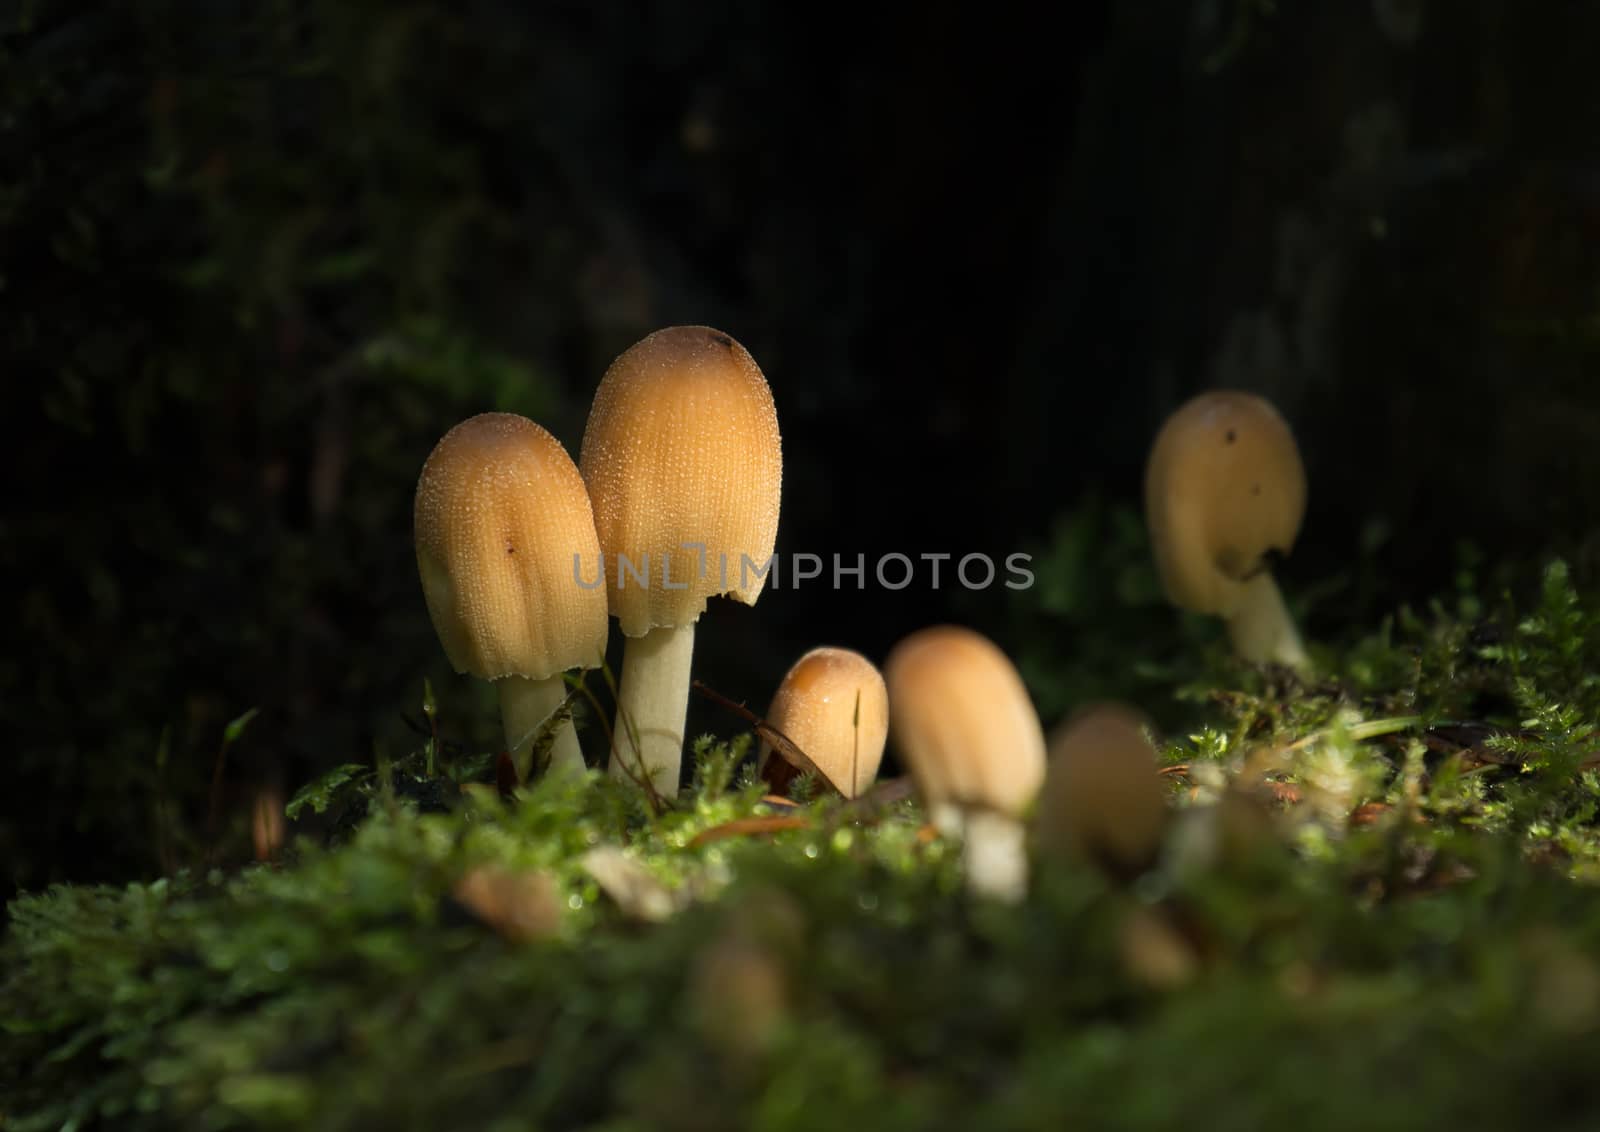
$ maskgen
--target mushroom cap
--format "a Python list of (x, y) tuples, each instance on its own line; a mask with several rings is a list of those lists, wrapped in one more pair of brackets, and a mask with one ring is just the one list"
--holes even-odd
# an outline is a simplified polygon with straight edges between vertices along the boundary
[(1020, 676), (1006, 655), (990, 640), (973, 630), (955, 626), (936, 626), (917, 631), (900, 642), (891, 653), (885, 667), (895, 742), (931, 811), (947, 804), (985, 808), (1018, 817), (1035, 797), (1045, 772), (1045, 743), (1039, 719)]
[(1250, 393), (1213, 390), (1193, 398), (1169, 417), (1157, 436), (1148, 460), (1145, 484), (1146, 517), (1157, 567), (1169, 600), (1192, 611), (1229, 617), (1243, 598), (1244, 583), (1269, 566), (1268, 552), (1289, 553), (1297, 536), (1305, 508), (1307, 478), (1289, 426), (1270, 403)]
[[(765, 574), (755, 572), (771, 559), (777, 527), (781, 488), (781, 443), (771, 390), (751, 355), (729, 335), (704, 326), (679, 326), (656, 331), (622, 353), (608, 369), (597, 390), (583, 440), (579, 463), (593, 503), (596, 529), (609, 567), (607, 590), (611, 609), (626, 636), (639, 637), (656, 627), (693, 624), (704, 611), (706, 598), (724, 593), (752, 605), (764, 586)], [(639, 572), (648, 563), (647, 585), (619, 569), (620, 554)], [(672, 587), (662, 573), (666, 561)]]
[(811, 649), (794, 664), (781, 682), (766, 716), (766, 722), (792, 740), (826, 778), (847, 797), (857, 797), (876, 778), (888, 732), (888, 693), (883, 677), (871, 662), (854, 650), (825, 646)]
[(602, 586), (582, 587), (577, 578), (594, 579), (600, 570), (599, 548), (584, 482), (561, 444), (538, 424), (512, 413), (484, 413), (456, 425), (438, 442), (422, 469), (415, 496), (414, 527), (418, 564), (429, 612), (446, 653), (455, 669), (492, 681), (512, 674), (539, 681), (572, 667), (595, 667), (603, 656), (607, 635), (606, 602)]
[(1082, 709), (1052, 735), (1049, 746), (1049, 766), (1041, 793), (1037, 820), (1041, 848), (1047, 853), (1088, 858), (1123, 872), (1139, 871), (1155, 861), (1168, 815), (1166, 796), (1143, 716), (1121, 705), (1105, 704)]

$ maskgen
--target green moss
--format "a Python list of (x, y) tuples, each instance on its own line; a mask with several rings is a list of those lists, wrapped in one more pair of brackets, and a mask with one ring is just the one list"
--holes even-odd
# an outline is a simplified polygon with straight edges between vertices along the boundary
[[(697, 787), (663, 815), (603, 776), (530, 788), (508, 803), (490, 786), (487, 760), (432, 760), (427, 748), (383, 768), (343, 767), (296, 801), (340, 819), (322, 841), (303, 837), (284, 866), (185, 875), (125, 888), (58, 887), (13, 902), (0, 993), (5, 1129), (231, 1127), (960, 1128), (1158, 1127), (1183, 1121), (1225, 1127), (1593, 1126), (1589, 1052), (1600, 1027), (1600, 781), (1590, 767), (1599, 702), (1596, 608), (1557, 562), (1522, 611), (1509, 596), (1397, 617), (1372, 638), (1322, 652), (1317, 682), (1244, 669), (1211, 652), (1174, 693), (1192, 720), (1164, 749), (1180, 815), (1164, 865), (1125, 890), (1078, 866), (1040, 861), (1029, 900), (1014, 908), (975, 903), (962, 892), (955, 852), (924, 835), (914, 803), (871, 806), (815, 797), (780, 814), (749, 778), (750, 739), (696, 744)], [(548, 938), (516, 943), (451, 895), (458, 878), (477, 864), (549, 873), (563, 910)], [(588, 873), (583, 856), (598, 845), (620, 846), (684, 906), (662, 924), (630, 917)], [(1212, 799), (1248, 788), (1278, 792), (1265, 840), (1214, 838)], [(730, 821), (799, 814), (807, 826), (716, 837)]]

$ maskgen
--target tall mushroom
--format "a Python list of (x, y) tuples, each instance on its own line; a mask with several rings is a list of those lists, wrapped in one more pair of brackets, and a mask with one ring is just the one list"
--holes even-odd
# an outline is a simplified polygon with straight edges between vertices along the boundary
[(606, 559), (609, 605), (626, 638), (611, 767), (618, 777), (646, 774), (659, 793), (675, 796), (680, 772), (695, 626), (708, 597), (727, 594), (748, 605), (757, 601), (771, 564), (780, 504), (781, 443), (771, 391), (752, 356), (730, 336), (702, 325), (660, 329), (629, 348), (610, 365), (597, 390), (583, 440), (579, 463), (593, 503), (599, 543)]
[(1086, 859), (1123, 880), (1146, 870), (1157, 858), (1168, 815), (1166, 796), (1144, 719), (1129, 708), (1106, 703), (1082, 709), (1049, 738), (1049, 763), (1039, 801), (1037, 823), (1041, 853)]
[(971, 629), (939, 625), (916, 632), (896, 645), (885, 666), (894, 738), (936, 825), (945, 833), (962, 833), (967, 883), (973, 892), (1003, 900), (1019, 900), (1026, 890), (1027, 866), (1023, 813), (1036, 796), (1045, 772), (1045, 742), (1037, 713), (1013, 664), (995, 644)]
[[(607, 630), (605, 594), (578, 581), (600, 571), (600, 553), (588, 496), (579, 472), (560, 443), (539, 425), (513, 413), (482, 413), (455, 426), (436, 445), (422, 469), (415, 496), (414, 529), (418, 565), (430, 617), (454, 669), (496, 682), (506, 743), (521, 775), (528, 773), (533, 737), (565, 698), (563, 670), (597, 666), (603, 659)], [(574, 729), (568, 721), (555, 730), (550, 767), (581, 770), (584, 764)]]
[[(764, 721), (793, 742), (829, 783), (849, 799), (857, 796), (874, 781), (881, 761), (888, 730), (888, 699), (884, 679), (875, 666), (857, 651), (825, 646), (809, 650), (790, 668), (777, 691)], [(759, 755), (763, 766), (772, 751), (764, 741)]]
[(1309, 661), (1271, 573), (1271, 557), (1291, 551), (1305, 510), (1306, 476), (1289, 426), (1266, 400), (1244, 392), (1212, 391), (1189, 400), (1164, 423), (1150, 452), (1145, 481), (1146, 516), (1158, 571), (1169, 599), (1181, 608), (1224, 618), (1236, 652), (1249, 662), (1273, 662), (1303, 669)]

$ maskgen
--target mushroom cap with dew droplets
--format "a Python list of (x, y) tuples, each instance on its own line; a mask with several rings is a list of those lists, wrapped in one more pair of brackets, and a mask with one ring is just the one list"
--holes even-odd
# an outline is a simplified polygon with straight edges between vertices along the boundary
[(1306, 477), (1297, 446), (1286, 422), (1272, 405), (1260, 397), (1243, 392), (1212, 391), (1193, 398), (1169, 417), (1154, 442), (1147, 466), (1145, 488), (1146, 516), (1156, 563), (1166, 594), (1174, 604), (1191, 611), (1229, 617), (1243, 599), (1245, 583), (1269, 566), (1269, 552), (1289, 553), (1297, 536), (1306, 505)]
[(949, 805), (986, 808), (1015, 818), (1030, 804), (1037, 792), (1045, 772), (1045, 743), (1038, 716), (1021, 679), (1008, 657), (992, 642), (975, 631), (958, 626), (936, 626), (917, 631), (900, 642), (891, 653), (885, 666), (894, 739), (930, 811)]
[(415, 499), (414, 526), (418, 563), (430, 616), (454, 669), (490, 680), (515, 675), (541, 681), (572, 667), (594, 667), (603, 657), (607, 634), (606, 601), (602, 586), (580, 587), (575, 572), (591, 583), (600, 570), (599, 549), (587, 494), (579, 472), (559, 442), (539, 425), (513, 413), (482, 413), (455, 426), (436, 444), (420, 475)]
[[(609, 367), (596, 393), (581, 448), (580, 464), (593, 504), (596, 528), (607, 565), (607, 592), (612, 610), (626, 636), (639, 637), (656, 627), (689, 625), (699, 619), (708, 597), (725, 594), (752, 605), (762, 590), (775, 539), (781, 492), (781, 443), (771, 390), (751, 355), (729, 335), (705, 326), (679, 326), (656, 331), (626, 350)], [(621, 554), (639, 571), (648, 560), (648, 585), (619, 570)], [(662, 561), (669, 554), (671, 589), (664, 583)], [(684, 544), (704, 544), (703, 552)]]
[(1082, 857), (1124, 873), (1141, 870), (1155, 861), (1169, 812), (1155, 752), (1147, 736), (1147, 723), (1139, 713), (1117, 704), (1099, 704), (1081, 710), (1050, 736), (1048, 768), (1037, 814), (1041, 850), (1054, 855)]
[(857, 797), (877, 776), (888, 731), (888, 696), (883, 677), (872, 663), (854, 650), (825, 646), (811, 649), (791, 667), (775, 695), (765, 721), (797, 745), (834, 787), (847, 797)]

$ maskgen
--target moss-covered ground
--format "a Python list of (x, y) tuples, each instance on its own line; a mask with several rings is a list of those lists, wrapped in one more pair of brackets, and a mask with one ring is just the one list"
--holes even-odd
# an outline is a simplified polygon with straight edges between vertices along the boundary
[(1456, 601), (1397, 617), (1347, 647), (1318, 650), (1318, 678), (1243, 669), (1214, 652), (1163, 700), (1184, 705), (1191, 723), (1159, 737), (1175, 815), (1160, 864), (1141, 878), (1110, 880), (1080, 861), (1035, 859), (1030, 895), (1015, 908), (976, 901), (962, 890), (958, 851), (926, 831), (915, 801), (893, 787), (849, 804), (800, 783), (798, 806), (767, 800), (751, 777), (748, 738), (699, 744), (697, 782), (664, 814), (602, 776), (501, 795), (490, 766), (426, 749), (384, 767), (346, 768), (296, 799), (304, 823), (323, 822), (270, 865), (203, 870), (124, 888), (60, 887), (16, 899), (0, 955), (0, 1128), (881, 1129), (1595, 1127), (1600, 1022), (1600, 733), (1600, 612), (1555, 562), (1520, 600)]

